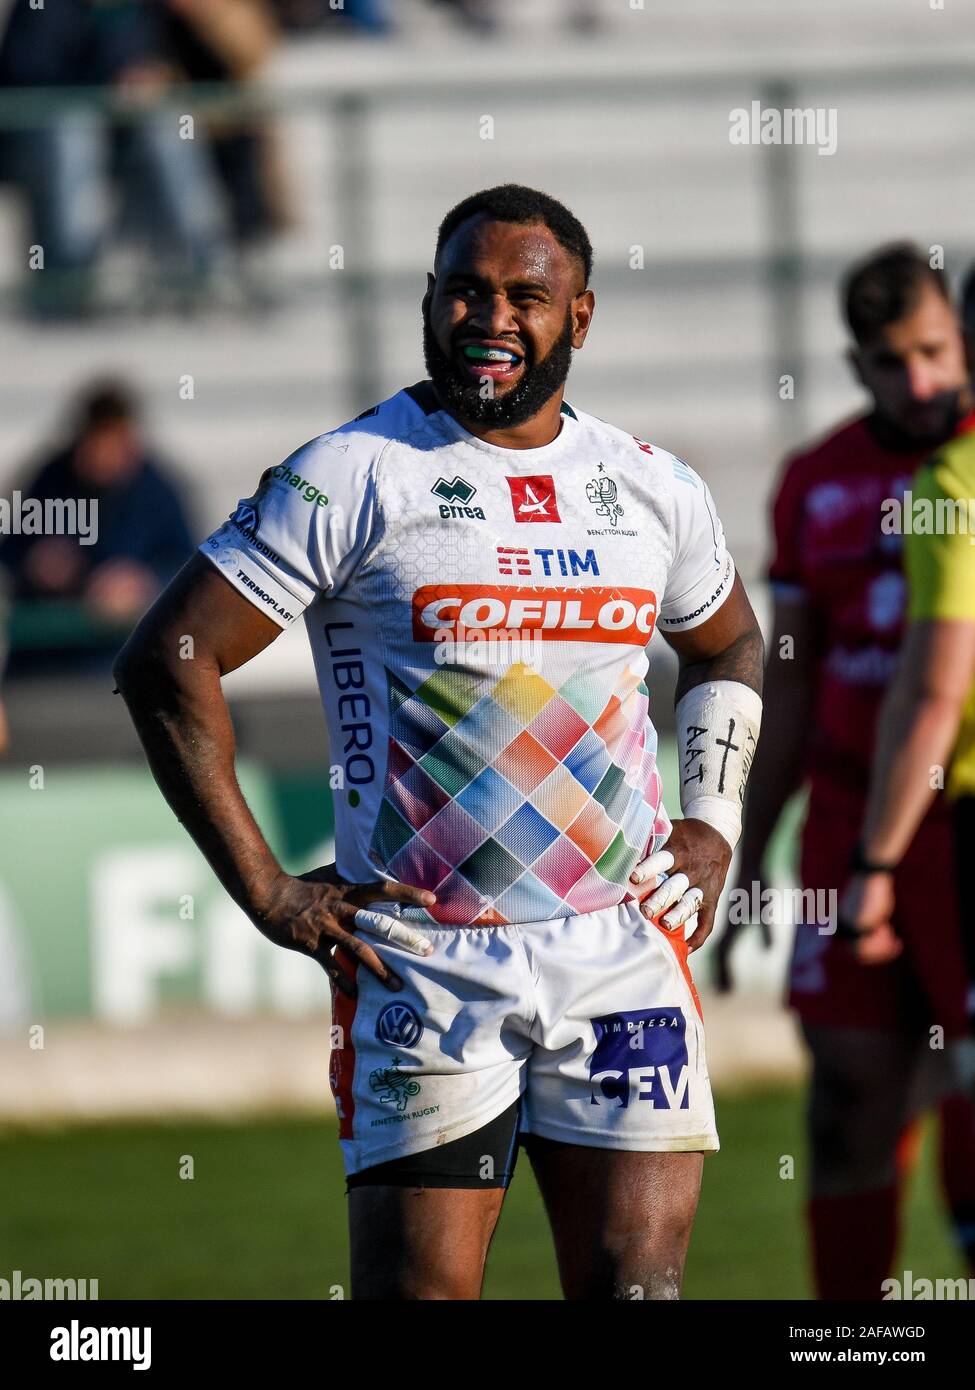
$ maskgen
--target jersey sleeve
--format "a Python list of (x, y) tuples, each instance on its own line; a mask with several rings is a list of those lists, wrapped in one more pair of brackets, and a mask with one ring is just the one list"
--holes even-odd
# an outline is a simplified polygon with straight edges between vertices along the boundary
[(733, 586), (735, 574), (734, 563), (726, 548), (724, 532), (709, 489), (700, 476), (680, 460), (674, 459), (674, 519), (675, 549), (658, 618), (660, 626), (669, 631), (689, 630), (706, 621), (726, 600)]
[[(931, 528), (920, 526), (915, 519), (904, 537), (905, 563), (909, 586), (908, 617), (912, 620), (975, 620), (975, 537), (971, 526), (975, 501), (975, 438), (964, 436), (945, 449), (918, 472), (912, 484), (911, 497), (915, 511), (918, 503), (930, 503)], [(929, 528), (939, 534), (927, 534)]]
[(377, 510), (375, 477), (376, 445), (384, 441), (358, 439), (339, 432), (313, 440), (263, 474), (255, 494), (239, 503), (233, 515), (199, 547), (230, 583), (283, 628), (290, 626), (319, 595), (338, 596), (370, 544), (375, 531)]
[(805, 492), (797, 462), (793, 460), (786, 464), (772, 507), (773, 552), (767, 575), (774, 591), (780, 597), (798, 597), (804, 590), (800, 564), (801, 551), (800, 538)]

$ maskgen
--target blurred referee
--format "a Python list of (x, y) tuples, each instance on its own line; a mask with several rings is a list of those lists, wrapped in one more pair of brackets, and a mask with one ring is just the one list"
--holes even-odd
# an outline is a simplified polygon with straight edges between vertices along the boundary
[[(971, 397), (963, 329), (942, 271), (931, 267), (928, 254), (907, 242), (874, 251), (844, 277), (842, 303), (851, 338), (848, 359), (871, 399), (869, 409), (790, 457), (781, 475), (773, 509), (774, 652), (790, 637), (789, 659), (771, 660), (765, 725), (751, 780), (737, 884), (747, 894), (761, 878), (766, 847), (786, 802), (802, 783), (810, 789), (797, 866), (802, 889), (833, 905), (846, 885), (860, 837), (874, 762), (875, 728), (904, 642), (907, 593), (900, 526), (881, 526), (885, 506), (909, 493), (916, 470), (961, 429), (970, 427)], [(930, 882), (954, 885), (953, 824), (947, 801), (939, 797), (923, 818), (897, 871), (893, 929), (898, 933), (896, 957), (874, 934), (853, 952), (836, 930), (835, 907), (806, 914), (796, 928), (787, 993), (812, 1059), (807, 1120), (810, 1166), (806, 1210), (816, 1294), (821, 1299), (879, 1299), (897, 1251), (902, 1195), (922, 1112), (938, 1107), (941, 1184), (955, 1235), (975, 1267), (975, 1111), (952, 1076), (943, 1052), (931, 1053), (929, 1028), (936, 1023), (953, 1044), (968, 1033), (961, 931), (952, 892), (941, 893), (937, 920), (930, 920)], [(731, 987), (730, 953), (741, 925), (729, 921), (718, 947), (719, 983)], [(868, 947), (883, 948), (875, 963)]]
[[(948, 442), (918, 471), (911, 490), (917, 519), (904, 538), (905, 565), (909, 586), (908, 627), (902, 659), (881, 711), (869, 797), (853, 874), (840, 902), (840, 922), (860, 935), (858, 950), (891, 957), (901, 949), (890, 923), (894, 906), (893, 871), (904, 855), (941, 781), (940, 770), (950, 763), (946, 789), (953, 808), (957, 856), (957, 874), (968, 982), (968, 1016), (975, 1034), (975, 888), (970, 857), (975, 849), (975, 430), (968, 429)], [(975, 265), (969, 271), (963, 296), (964, 325), (970, 356), (975, 342)], [(956, 1058), (969, 1085), (975, 1077), (975, 1035), (956, 1051)], [(931, 914), (936, 914), (949, 886), (934, 880), (928, 884)], [(934, 525), (921, 527), (918, 503), (929, 504)]]

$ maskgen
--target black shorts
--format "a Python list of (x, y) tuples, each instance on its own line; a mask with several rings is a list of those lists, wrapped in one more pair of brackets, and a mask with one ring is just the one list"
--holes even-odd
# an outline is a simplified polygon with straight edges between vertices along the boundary
[(382, 1185), (413, 1187), (482, 1189), (480, 1188), (508, 1188), (515, 1168), (520, 1106), (520, 1099), (482, 1128), (460, 1138), (424, 1151), (389, 1160), (360, 1171), (347, 1178), (347, 1193), (356, 1187)]

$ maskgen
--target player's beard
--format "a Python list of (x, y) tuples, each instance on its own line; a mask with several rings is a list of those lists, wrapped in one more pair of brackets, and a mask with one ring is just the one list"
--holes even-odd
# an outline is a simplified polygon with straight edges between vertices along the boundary
[(909, 417), (886, 416), (878, 407), (873, 418), (873, 431), (879, 442), (895, 452), (917, 452), (937, 449), (955, 434), (958, 425), (971, 408), (971, 393), (969, 388), (961, 387), (954, 391), (945, 393), (940, 403), (940, 418), (937, 423), (925, 429), (912, 428)]
[(571, 365), (573, 325), (571, 311), (567, 314), (564, 329), (545, 357), (538, 362), (534, 361), (530, 344), (525, 344), (524, 370), (516, 386), (502, 394), (482, 395), (481, 383), (458, 366), (439, 346), (431, 328), (428, 313), (423, 311), (423, 343), (426, 368), (440, 400), (450, 413), (467, 422), (500, 428), (517, 426), (531, 419), (564, 384)]

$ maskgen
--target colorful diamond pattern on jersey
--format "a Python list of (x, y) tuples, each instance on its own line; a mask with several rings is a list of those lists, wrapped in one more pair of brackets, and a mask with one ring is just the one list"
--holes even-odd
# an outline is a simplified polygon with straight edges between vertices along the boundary
[(647, 687), (638, 676), (627, 672), (625, 686), (609, 694), (597, 689), (591, 674), (573, 676), (557, 689), (526, 664), (515, 663), (492, 685), (478, 674), (439, 668), (412, 691), (389, 670), (390, 730), (386, 785), (372, 841), (372, 855), (379, 866), (399, 880), (436, 891), (439, 902), (429, 910), (405, 908), (403, 916), (454, 924), (493, 924), (541, 920), (597, 911), (628, 897), (627, 878), (652, 838), (670, 827), (663, 809)]

